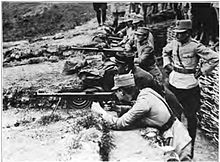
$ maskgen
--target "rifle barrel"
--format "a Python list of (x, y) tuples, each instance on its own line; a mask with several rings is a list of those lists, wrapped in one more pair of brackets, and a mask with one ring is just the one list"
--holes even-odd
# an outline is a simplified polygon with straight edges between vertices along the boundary
[(109, 39), (121, 41), (123, 38), (117, 37), (108, 37)]
[(92, 51), (107, 52), (122, 52), (125, 50), (121, 49), (113, 49), (103, 48), (99, 48), (85, 47), (71, 47), (72, 50), (85, 50)]

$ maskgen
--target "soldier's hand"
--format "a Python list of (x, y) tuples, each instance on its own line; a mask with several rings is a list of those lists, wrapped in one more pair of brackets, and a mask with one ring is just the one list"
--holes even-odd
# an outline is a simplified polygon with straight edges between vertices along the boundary
[(102, 115), (106, 114), (106, 111), (101, 107), (99, 103), (95, 102), (93, 102), (91, 107), (91, 111), (96, 113)]
[(201, 69), (200, 69), (194, 74), (196, 75), (194, 75), (197, 80), (202, 74)]
[(173, 68), (174, 67), (170, 64), (169, 64), (165, 66), (164, 69), (165, 73), (168, 75), (172, 72)]

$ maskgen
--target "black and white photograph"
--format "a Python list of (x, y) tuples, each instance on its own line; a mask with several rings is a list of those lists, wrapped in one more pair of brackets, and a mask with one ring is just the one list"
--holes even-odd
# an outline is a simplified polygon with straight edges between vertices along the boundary
[(2, 42), (1, 44), (2, 58), (1, 84), (2, 88), (1, 130), (1, 162), (7, 162), (148, 162), (219, 162), (219, 1), (94, 1), (1, 1)]

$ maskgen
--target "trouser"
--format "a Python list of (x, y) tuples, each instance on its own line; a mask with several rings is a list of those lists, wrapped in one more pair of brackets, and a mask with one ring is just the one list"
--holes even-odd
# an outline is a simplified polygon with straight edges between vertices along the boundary
[(125, 13), (125, 11), (121, 12), (116, 12), (118, 11), (114, 12), (113, 11), (113, 16), (114, 18), (113, 23), (113, 27), (117, 28), (119, 24), (118, 25), (118, 20), (120, 16), (123, 17), (124, 17)]
[[(106, 20), (106, 11), (107, 7), (106, 4), (97, 4), (94, 6), (94, 10), (96, 11), (97, 20), (99, 25), (101, 24), (101, 22), (104, 24)], [(101, 19), (102, 17), (102, 21)]]
[(187, 119), (188, 129), (190, 137), (191, 135), (192, 141), (192, 156), (193, 158), (194, 145), (196, 136), (197, 122), (197, 117), (196, 113), (200, 110), (200, 90), (199, 86), (189, 89), (179, 89), (169, 84), (169, 87), (168, 87), (176, 96), (179, 101), (183, 107), (184, 111), (183, 109), (184, 114)]
[(181, 119), (181, 115), (183, 111), (183, 107), (182, 106), (175, 95), (174, 94), (174, 93), (165, 86), (164, 85), (165, 95), (165, 99), (175, 115), (180, 121)]
[(96, 12), (98, 24), (101, 24), (101, 16), (102, 18), (102, 23), (104, 24), (106, 20), (106, 10), (99, 10)]

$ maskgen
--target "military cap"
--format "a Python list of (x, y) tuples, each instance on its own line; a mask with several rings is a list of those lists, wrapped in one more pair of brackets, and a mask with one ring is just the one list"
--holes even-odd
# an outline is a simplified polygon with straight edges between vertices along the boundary
[(125, 52), (117, 52), (115, 56), (115, 62), (118, 63), (126, 64), (127, 62), (127, 64), (135, 62), (134, 61), (135, 54), (131, 52), (123, 51)]
[(136, 30), (138, 31), (135, 31), (135, 34), (140, 35), (145, 35), (149, 33), (149, 28), (145, 27), (140, 27)]
[(192, 21), (190, 20), (177, 20), (176, 23), (176, 25), (174, 29), (174, 32), (178, 32), (178, 33), (187, 31), (188, 29), (192, 29)]
[(130, 87), (135, 86), (135, 84), (134, 75), (130, 73), (128, 74), (116, 75), (114, 78), (114, 88), (113, 86), (112, 90), (117, 90), (118, 88), (125, 87)]

